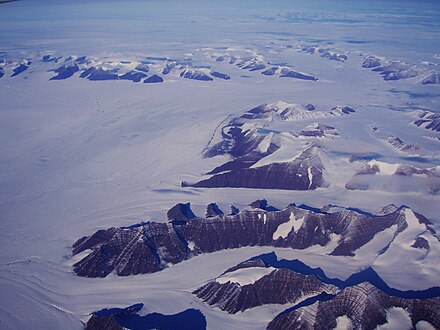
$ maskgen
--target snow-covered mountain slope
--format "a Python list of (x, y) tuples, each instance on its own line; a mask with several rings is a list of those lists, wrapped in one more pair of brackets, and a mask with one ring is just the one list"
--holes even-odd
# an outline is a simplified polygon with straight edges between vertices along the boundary
[(393, 212), (380, 215), (367, 214), (360, 211), (344, 209), (333, 213), (329, 213), (292, 205), (280, 211), (269, 211), (266, 203), (258, 202), (251, 209), (229, 216), (221, 215), (204, 218), (195, 217), (187, 204), (179, 204), (168, 212), (169, 223), (146, 222), (128, 227), (113, 228), (98, 231), (91, 236), (81, 238), (74, 244), (73, 255), (88, 252), (74, 266), (74, 270), (77, 275), (89, 277), (104, 277), (113, 272), (121, 276), (156, 272), (200, 254), (247, 246), (268, 246), (304, 249), (315, 246), (327, 247), (329, 255), (357, 258), (376, 258), (379, 265), (401, 254), (403, 245), (408, 252), (405, 259), (396, 258), (415, 268), (423, 267), (431, 276), (435, 276), (435, 267), (440, 257), (440, 242), (430, 222), (422, 216), (405, 207), (390, 210)]
[[(139, 225), (157, 229), (153, 236), (166, 239), (173, 230), (165, 215), (169, 207), (181, 201), (190, 202), (195, 214), (205, 217), (212, 222), (197, 221), (183, 204), (168, 215), (196, 224), (222, 225), (221, 212), (241, 217), (248, 202), (267, 196), (278, 209), (292, 202), (315, 206), (328, 205), (323, 212), (362, 210), (376, 214), (380, 205), (405, 205), (426, 215), (432, 222), (431, 228), (438, 230), (440, 207), (438, 191), (429, 188), (433, 177), (393, 175), (357, 175), (368, 181), (369, 190), (348, 190), (344, 185), (372, 158), (383, 163), (411, 166), (423, 171), (440, 166), (439, 159), (431, 156), (438, 152), (439, 134), (427, 123), (411, 124), (420, 119), (413, 111), (437, 112), (440, 107), (438, 84), (439, 50), (438, 6), (435, 1), (274, 1), (268, 6), (266, 1), (177, 1), (42, 0), (9, 2), (0, 4), (0, 242), (0, 329), (81, 329), (93, 311), (145, 303), (140, 316), (154, 312), (172, 316), (190, 307), (199, 310), (205, 315), (208, 329), (262, 329), (288, 306), (263, 305), (230, 315), (195, 298), (192, 292), (243, 260), (275, 250), (285, 259), (299, 258), (312, 267), (322, 267), (328, 276), (342, 279), (370, 266), (393, 288), (422, 290), (438, 284), (436, 236), (415, 226), (403, 237), (398, 223), (376, 233), (368, 243), (351, 251), (354, 256), (330, 255), (345, 240), (328, 227), (312, 227), (302, 213), (285, 215), (269, 230), (264, 229), (264, 213), (269, 219), (275, 211), (259, 203), (251, 224), (257, 224), (256, 236), (265, 233), (268, 245), (243, 246), (206, 253), (169, 265), (157, 272), (120, 277), (112, 273), (101, 279), (75, 276), (72, 265), (88, 257), (90, 269), (116, 264), (121, 272), (146, 270), (140, 261), (151, 257), (151, 266), (158, 262), (157, 256), (146, 253), (143, 248), (157, 244), (129, 225), (155, 219), (160, 225)], [(318, 152), (327, 186), (308, 190), (230, 188), (210, 189), (179, 186), (180, 181), (194, 183), (238, 168), (253, 170), (289, 162), (309, 148)], [(282, 107), (272, 113), (272, 121), (262, 118), (243, 122), (238, 133), (249, 138), (242, 148), (233, 148), (228, 130), (223, 127), (258, 105), (281, 100), (295, 108), (284, 118)], [(77, 239), (101, 230), (111, 236), (110, 228), (117, 232), (110, 244), (103, 243), (101, 259), (87, 249), (72, 257), (72, 246)], [(314, 244), (302, 249), (272, 245), (274, 237), (282, 243), (300, 235), (306, 229), (318, 239), (325, 238), (326, 245)], [(402, 63), (393, 76), (416, 72), (413, 78), (386, 80), (372, 69), (386, 66)], [(205, 82), (179, 76), (185, 71), (201, 71), (214, 80)], [(182, 243), (182, 258), (201, 247), (202, 239)], [(166, 260), (179, 253), (180, 240), (157, 253)], [(225, 145), (215, 157), (207, 157), (205, 152), (224, 139)], [(348, 106), (357, 112), (346, 114), (340, 108), (335, 116), (328, 113), (337, 105)], [(309, 186), (308, 159), (304, 164), (304, 186)], [(370, 126), (380, 127), (385, 136), (371, 135)], [(366, 68), (361, 68), (365, 58), (373, 53), (379, 64), (372, 59)], [(385, 141), (389, 135), (401, 139), (392, 145)], [(308, 46), (315, 46), (313, 55), (300, 49)], [(413, 145), (424, 155), (408, 153)], [(212, 233), (202, 226), (193, 232)], [(124, 254), (117, 249), (129, 241)], [(341, 326), (348, 320), (342, 316), (338, 321)], [(318, 214), (314, 222), (327, 218)], [(241, 226), (240, 220), (227, 225)]]
[(393, 163), (389, 163), (373, 160), (371, 160), (360, 168), (352, 179), (346, 183), (346, 188), (351, 190), (362, 189), (385, 189), (391, 191), (395, 191), (402, 188), (404, 184), (407, 191), (426, 191), (435, 195), (440, 189), (440, 166), (429, 168), (421, 168), (406, 164)]
[[(221, 173), (215, 174), (209, 178), (193, 184), (182, 182), (182, 187), (220, 188), (224, 187), (237, 188), (283, 189), (288, 190), (311, 190), (328, 185), (324, 178), (324, 174), (325, 168), (321, 159), (319, 148), (312, 146), (287, 161), (276, 161), (266, 164), (264, 157), (253, 164), (250, 161), (241, 168), (233, 168), (230, 170), (225, 166), (221, 167)], [(247, 165), (251, 167), (243, 167)]]
[(375, 56), (368, 56), (364, 58), (361, 67), (371, 69), (375, 72), (379, 72), (385, 81), (407, 79), (413, 78), (419, 80), (417, 81), (425, 85), (432, 84), (439, 84), (439, 71), (415, 65), (406, 63), (401, 61), (391, 61)]
[[(305, 145), (303, 150), (297, 150), (302, 144), (292, 149), (292, 141), (296, 138), (319, 138), (336, 135), (334, 127), (323, 124), (311, 124), (299, 133), (291, 132), (284, 132), (277, 129), (277, 122), (289, 122), (304, 121), (318, 118), (346, 116), (355, 112), (352, 108), (337, 106), (327, 112), (315, 110), (314, 106), (310, 104), (305, 106), (287, 103), (280, 101), (272, 104), (263, 104), (229, 120), (225, 126), (216, 128), (221, 134), (215, 132), (205, 151), (206, 157), (212, 157), (220, 155), (229, 155), (232, 159), (214, 169), (208, 173), (211, 177), (195, 183), (182, 182), (182, 187), (193, 187), (218, 188), (222, 187), (303, 190), (310, 190), (329, 185), (324, 179), (325, 167), (321, 158), (324, 152), (319, 148), (313, 145)], [(278, 154), (286, 155), (290, 153), (289, 157), (278, 158)], [(222, 139), (215, 144), (215, 137)]]
[(257, 72), (267, 76), (276, 76), (282, 78), (291, 78), (308, 81), (318, 81), (318, 79), (312, 75), (296, 71), (292, 67), (285, 65), (280, 65), (276, 66), (267, 61), (267, 59), (261, 54), (256, 54), (251, 52), (243, 56), (237, 55), (235, 50), (231, 49), (225, 54), (220, 54), (217, 52), (210, 49), (205, 49), (206, 53), (209, 58), (213, 59), (217, 62), (223, 62), (234, 65), (241, 70), (247, 70), (250, 72)]
[(416, 126), (424, 128), (428, 130), (436, 131), (440, 131), (440, 117), (439, 113), (436, 113), (428, 111), (419, 111), (415, 112), (415, 114), (419, 119), (413, 122)]
[[(440, 286), (421, 291), (402, 291), (390, 288), (372, 268), (366, 268), (350, 276), (345, 280), (330, 278), (319, 268), (312, 268), (298, 260), (279, 259), (274, 252), (257, 256), (230, 268), (220, 276), (194, 291), (195, 295), (206, 303), (229, 313), (235, 313), (266, 304), (287, 304), (291, 306), (278, 315), (269, 323), (268, 328), (281, 328), (292, 329), (305, 328), (332, 329), (341, 327), (340, 321), (359, 329), (372, 329), (379, 325), (395, 327), (397, 322), (408, 322), (414, 325), (419, 322), (436, 327), (439, 320), (437, 309), (440, 302)], [(409, 315), (395, 315), (393, 319), (383, 312), (399, 308), (409, 310)], [(311, 318), (307, 317), (305, 323), (301, 318), (309, 313)], [(341, 320), (341, 314), (345, 319)]]
[(317, 119), (326, 117), (347, 115), (356, 111), (347, 106), (337, 106), (328, 111), (316, 111), (314, 106), (310, 104), (304, 106), (297, 104), (292, 104), (281, 101), (269, 104), (263, 104), (250, 110), (234, 121), (234, 123), (247, 122), (247, 121), (263, 119), (270, 122), (274, 120), (289, 121), (295, 121), (311, 119)]
[(434, 329), (440, 327), (440, 315), (439, 310), (440, 298), (435, 298), (423, 300), (413, 299), (404, 299), (387, 295), (369, 283), (362, 283), (356, 286), (347, 288), (333, 298), (328, 300), (318, 301), (310, 306), (285, 311), (278, 316), (268, 325), (267, 329), (343, 329), (376, 329), (380, 326), (384, 325), (390, 328), (402, 328), (423, 327), (422, 323)]
[(334, 50), (334, 49), (317, 46), (311, 46), (305, 45), (300, 47), (299, 51), (304, 52), (310, 54), (319, 54), (321, 57), (326, 58), (329, 60), (335, 61), (346, 62), (348, 58), (347, 54)]
[(235, 313), (249, 309), (258, 306), (269, 304), (284, 304), (291, 303), (296, 304), (306, 299), (323, 293), (334, 294), (337, 292), (337, 287), (333, 285), (323, 283), (319, 278), (313, 275), (304, 275), (285, 268), (274, 268), (266, 265), (265, 262), (257, 257), (257, 258), (246, 261), (228, 270), (219, 277), (194, 291), (195, 295), (206, 303), (229, 313)]

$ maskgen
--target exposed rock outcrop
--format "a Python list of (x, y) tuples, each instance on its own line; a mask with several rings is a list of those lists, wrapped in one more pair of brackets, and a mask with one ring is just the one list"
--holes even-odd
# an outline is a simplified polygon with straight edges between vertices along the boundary
[(210, 203), (207, 207), (206, 213), (206, 217), (212, 217), (219, 216), (224, 214), (222, 210), (220, 209), (216, 203)]
[(163, 78), (157, 75), (153, 75), (149, 77), (142, 82), (146, 83), (160, 83), (164, 81)]
[(135, 82), (139, 82), (148, 75), (142, 72), (131, 71), (119, 76), (119, 79), (124, 80), (129, 80)]
[[(265, 161), (267, 157), (273, 154), (283, 147), (283, 142), (289, 139), (284, 132), (269, 129), (274, 121), (298, 121), (317, 118), (351, 115), (355, 110), (347, 106), (337, 106), (328, 111), (315, 111), (315, 107), (310, 104), (305, 106), (286, 103), (280, 101), (272, 104), (263, 104), (247, 111), (243, 114), (233, 118), (221, 129), (221, 140), (206, 148), (204, 152), (205, 157), (214, 157), (220, 155), (228, 155), (231, 159), (207, 173), (209, 177), (194, 183), (183, 181), (180, 185), (184, 187), (217, 188), (224, 187), (265, 189), (312, 190), (321, 187), (325, 187), (329, 184), (324, 178), (325, 167), (321, 157), (324, 153), (320, 147), (308, 144), (302, 152), (294, 151), (291, 157), (284, 157), (279, 160), (275, 158)], [(321, 138), (330, 139), (338, 134), (333, 126), (316, 123), (308, 126), (305, 130), (298, 133), (289, 132), (290, 139), (301, 138)], [(287, 151), (281, 151), (285, 155)]]
[(189, 68), (186, 68), (185, 70), (180, 73), (180, 77), (188, 79), (203, 81), (211, 81), (214, 79), (210, 77), (206, 74), (206, 73), (200, 70), (193, 69)]
[(86, 78), (89, 80), (93, 81), (110, 80), (118, 80), (119, 78), (117, 72), (114, 70), (109, 70), (97, 67), (90, 67), (82, 72), (80, 75), (81, 78)]
[(210, 74), (211, 76), (225, 80), (229, 80), (231, 79), (230, 76), (227, 75), (223, 73), (215, 71), (211, 71)]
[[(199, 288), (193, 292), (196, 296), (208, 304), (219, 308), (230, 313), (235, 313), (266, 304), (277, 304), (296, 303), (308, 297), (317, 295), (322, 293), (333, 294), (337, 293), (337, 287), (322, 282), (315, 275), (303, 275), (288, 269), (277, 269), (266, 265), (262, 259), (257, 259), (244, 262), (230, 269), (218, 278)], [(249, 278), (253, 278), (254, 282), (245, 281)]]
[(184, 203), (180, 203), (178, 204), (177, 204), (167, 212), (167, 217), (169, 221), (174, 220), (184, 221), (191, 220), (197, 217), (195, 215), (192, 211), (190, 207), (190, 203), (182, 204)]
[(69, 65), (64, 65), (53, 71), (57, 73), (57, 75), (49, 79), (52, 80), (63, 80), (69, 78), (79, 71), (79, 69), (78, 65), (74, 63), (75, 64)]
[(337, 318), (341, 316), (346, 316), (349, 321), (351, 329), (362, 329), (360, 330), (373, 329), (387, 322), (387, 311), (394, 308), (398, 308), (408, 315), (414, 327), (420, 321), (425, 321), (431, 324), (435, 328), (440, 328), (440, 298), (422, 299), (406, 299), (390, 296), (384, 293), (369, 283), (362, 283), (356, 286), (347, 288), (335, 297), (326, 301), (319, 301), (309, 306), (286, 311), (282, 313), (269, 323), (267, 330), (302, 329), (332, 329), (336, 328), (338, 323)]
[(422, 111), (418, 113), (418, 118), (420, 118), (413, 122), (416, 126), (424, 128), (428, 130), (430, 130), (440, 132), (440, 113), (438, 113), (427, 111)]
[(123, 308), (104, 309), (93, 313), (86, 325), (86, 330), (105, 330), (140, 329), (151, 329), (172, 330), (176, 329), (189, 330), (205, 330), (207, 325), (205, 317), (199, 310), (193, 309), (188, 309), (175, 315), (165, 315), (158, 313), (153, 313), (141, 316), (138, 312), (143, 308), (143, 304), (142, 303)]
[(274, 163), (257, 167), (243, 168), (234, 169), (224, 173), (217, 174), (205, 180), (200, 181), (194, 184), (186, 184), (186, 186), (211, 188), (227, 187), (238, 188), (284, 189), (287, 190), (312, 190), (326, 185), (323, 174), (325, 169), (321, 159), (315, 149), (309, 148), (302, 153), (290, 162)]
[[(194, 218), (188, 204), (178, 204), (168, 212), (169, 223), (146, 222), (129, 227), (113, 228), (98, 231), (91, 236), (79, 239), (73, 246), (73, 255), (88, 250), (92, 251), (73, 266), (76, 275), (88, 277), (104, 277), (113, 272), (122, 276), (134, 274), (158, 272), (171, 264), (175, 264), (199, 254), (248, 246), (270, 246), (303, 249), (316, 245), (325, 246), (332, 241), (331, 255), (354, 256), (356, 250), (368, 243), (377, 234), (392, 226), (396, 227), (395, 238), (408, 227), (408, 222), (419, 222), (419, 226), (426, 226), (426, 232), (434, 232), (427, 219), (405, 207), (401, 207), (392, 213), (381, 215), (372, 215), (359, 211), (343, 209), (334, 213), (326, 213), (303, 207), (298, 207), (293, 204), (280, 211), (269, 211), (259, 208), (242, 211), (234, 215), (224, 215), (205, 218)], [(335, 242), (334, 237), (339, 237)]]

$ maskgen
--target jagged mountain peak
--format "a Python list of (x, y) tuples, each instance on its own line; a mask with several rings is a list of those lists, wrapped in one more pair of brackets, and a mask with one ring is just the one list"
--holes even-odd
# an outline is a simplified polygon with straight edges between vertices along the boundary
[(386, 206), (379, 211), (379, 214), (383, 215), (390, 214), (398, 210), (399, 208), (394, 204), (390, 204)]
[[(191, 211), (189, 203), (179, 203), (168, 211), (167, 216), (169, 223), (145, 222), (133, 226), (101, 230), (89, 237), (84, 237), (75, 242), (73, 250), (74, 254), (91, 249), (91, 253), (73, 266), (78, 275), (92, 277), (104, 277), (115, 270), (118, 275), (125, 275), (156, 272), (166, 268), (169, 263), (177, 263), (201, 253), (208, 253), (220, 250), (248, 246), (272, 246), (296, 249), (304, 249), (318, 245), (328, 250), (329, 256), (341, 256), (354, 257), (379, 234), (388, 236), (390, 240), (382, 243), (369, 252), (387, 262), (403, 249), (417, 253), (427, 250), (428, 261), (436, 262), (440, 251), (440, 242), (435, 236), (428, 220), (406, 207), (402, 207), (392, 213), (384, 215), (375, 215), (355, 209), (340, 209), (335, 213), (328, 213), (303, 205), (297, 206), (292, 204), (282, 210), (267, 206), (267, 201), (259, 200), (252, 204), (255, 208), (241, 211), (235, 210), (233, 215), (220, 215), (216, 211), (206, 218), (198, 217)], [(415, 255), (414, 260), (423, 261), (419, 255)]]

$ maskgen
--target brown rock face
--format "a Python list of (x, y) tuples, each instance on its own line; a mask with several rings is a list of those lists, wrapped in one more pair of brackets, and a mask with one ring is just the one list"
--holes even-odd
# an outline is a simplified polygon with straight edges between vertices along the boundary
[[(265, 246), (288, 247), (294, 249), (303, 249), (315, 245), (325, 246), (331, 239), (333, 233), (339, 237), (336, 247), (330, 254), (335, 255), (353, 256), (355, 250), (366, 244), (378, 233), (393, 225), (397, 225), (396, 235), (407, 227), (404, 210), (401, 208), (389, 214), (377, 216), (346, 210), (335, 213), (316, 213), (310, 210), (291, 205), (280, 211), (271, 211), (259, 209), (247, 210), (235, 214), (192, 219), (191, 221), (174, 220), (168, 223), (147, 222), (132, 226), (98, 231), (91, 236), (79, 239), (73, 246), (73, 255), (90, 249), (92, 252), (74, 265), (76, 275), (88, 277), (104, 277), (113, 272), (121, 276), (156, 272), (162, 270), (169, 264), (175, 264), (201, 253), (208, 253), (221, 250), (249, 246)], [(274, 235), (281, 224), (290, 224), (293, 219), (302, 221), (299, 228), (288, 227), (284, 235)], [(418, 215), (419, 222), (424, 224), (431, 230), (426, 219)]]
[[(193, 292), (196, 296), (208, 304), (219, 308), (230, 313), (235, 313), (266, 304), (278, 304), (295, 303), (303, 299), (307, 296), (313, 296), (324, 292), (331, 294), (336, 293), (337, 289), (335, 286), (323, 283), (315, 276), (311, 275), (306, 276), (287, 269), (275, 269), (269, 274), (261, 278), (252, 284), (242, 286), (237, 283), (233, 283), (229, 282), (221, 284), (214, 280)], [(248, 265), (242, 267), (234, 268), (234, 270), (245, 268), (256, 267)]]
[(182, 203), (178, 203), (167, 212), (167, 217), (169, 221), (174, 220), (185, 221), (194, 219), (196, 217), (192, 211), (190, 207), (190, 203), (186, 203), (186, 204)]
[(282, 313), (269, 323), (267, 330), (320, 329), (334, 329), (337, 325), (337, 317), (342, 316), (347, 316), (350, 320), (352, 324), (352, 329), (359, 329), (363, 330), (372, 329), (387, 322), (386, 311), (394, 306), (406, 310), (410, 317), (413, 325), (420, 321), (427, 321), (436, 328), (440, 328), (440, 298), (422, 299), (406, 299), (390, 296), (384, 293), (369, 283), (362, 283), (356, 286), (345, 289), (339, 294), (331, 300), (318, 302), (312, 305), (300, 308), (287, 313)]
[(257, 167), (250, 167), (253, 163), (247, 164), (250, 166), (235, 166), (231, 168), (221, 168), (224, 172), (216, 174), (207, 179), (198, 182), (194, 184), (184, 183), (184, 186), (200, 187), (207, 188), (219, 188), (223, 187), (242, 188), (276, 189), (291, 190), (313, 190), (317, 188), (327, 186), (323, 174), (324, 170), (324, 166), (318, 154), (317, 147), (312, 147), (307, 149), (298, 157), (290, 162), (274, 163)]
[(88, 330), (124, 330), (124, 328), (118, 324), (113, 316), (105, 317), (101, 317), (94, 315), (92, 315), (92, 316), (87, 323), (85, 329)]

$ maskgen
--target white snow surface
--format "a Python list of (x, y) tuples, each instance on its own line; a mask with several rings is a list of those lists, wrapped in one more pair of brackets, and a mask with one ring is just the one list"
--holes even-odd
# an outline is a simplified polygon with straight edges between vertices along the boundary
[(336, 318), (337, 325), (336, 326), (334, 329), (341, 330), (351, 329), (352, 325), (352, 323), (350, 319), (347, 315), (343, 315)]
[[(409, 210), (406, 215), (411, 224), (393, 241), (394, 227), (374, 238), (367, 249), (357, 250), (355, 258), (328, 256), (340, 238), (335, 235), (326, 247), (315, 246), (304, 250), (264, 248), (242, 248), (198, 256), (157, 273), (125, 277), (81, 278), (72, 273), (72, 265), (80, 256), (71, 257), (73, 243), (79, 238), (110, 227), (128, 226), (142, 221), (165, 221), (167, 210), (178, 202), (190, 202), (196, 214), (203, 215), (207, 204), (215, 200), (224, 212), (231, 203), (242, 209), (255, 199), (266, 198), (271, 205), (282, 208), (293, 202), (318, 207), (330, 204), (354, 207), (375, 213), (387, 204), (406, 205), (426, 216), (439, 228), (440, 201), (438, 193), (414, 185), (405, 178), (391, 176), (393, 191), (385, 189), (347, 191), (344, 186), (360, 167), (359, 162), (348, 162), (353, 153), (389, 164), (408, 164), (421, 168), (440, 166), (438, 159), (409, 157), (393, 151), (369, 133), (369, 126), (379, 123), (389, 133), (426, 150), (428, 155), (439, 151), (438, 133), (414, 126), (414, 111), (440, 109), (439, 85), (421, 85), (418, 78), (385, 82), (376, 71), (360, 68), (365, 55), (374, 55), (429, 68), (439, 68), (438, 3), (405, 1), (401, 7), (395, 1), (349, 2), (337, 0), (341, 6), (321, 0), (268, 3), (264, 1), (94, 1), (22, 1), (0, 4), (0, 60), (0, 68), (5, 72), (0, 84), (0, 329), (81, 329), (90, 312), (105, 308), (122, 307), (141, 302), (145, 304), (142, 313), (158, 312), (172, 315), (191, 307), (200, 309), (207, 318), (208, 329), (265, 329), (268, 323), (288, 306), (264, 305), (234, 316), (206, 306), (190, 293), (236, 264), (261, 253), (275, 251), (284, 259), (299, 259), (312, 267), (322, 267), (328, 276), (343, 279), (368, 266), (373, 266), (389, 285), (401, 289), (423, 289), (439, 285), (440, 244), (435, 236), (422, 230)], [(340, 117), (319, 115), (319, 121), (337, 128), (340, 138), (319, 142), (328, 156), (325, 165), (330, 187), (313, 191), (272, 191), (256, 189), (196, 189), (179, 187), (180, 180), (193, 181), (222, 163), (227, 157), (203, 158), (202, 153), (219, 124), (258, 105), (277, 101), (300, 105), (313, 104), (318, 112), (326, 113), (338, 104), (349, 105), (356, 113)], [(89, 81), (75, 76), (61, 81), (48, 81), (70, 55), (74, 59), (84, 55), (94, 66), (126, 72), (147, 61), (152, 73), (160, 72), (166, 62), (184, 65), (165, 75), (163, 84), (154, 85), (121, 81)], [(254, 58), (260, 63), (274, 63), (316, 76), (320, 80), (314, 82), (264, 75), (214, 60), (208, 55), (216, 52)], [(300, 121), (276, 122), (270, 128), (280, 132), (281, 148), (266, 162), (290, 160), (308, 146), (308, 141), (290, 138), (288, 132), (299, 131), (317, 120), (311, 116)], [(347, 54), (348, 60), (342, 63), (297, 51), (306, 41), (312, 45), (331, 42), (332, 52)], [(212, 69), (229, 75), (231, 80), (197, 81), (179, 78), (179, 73), (187, 66), (199, 66), (202, 71)], [(418, 235), (429, 241), (430, 251), (410, 247)], [(46, 54), (63, 56), (59, 63), (43, 63), (40, 58)], [(11, 78), (15, 66), (32, 61), (28, 70)], [(388, 250), (376, 259), (376, 252), (391, 242)]]
[(396, 329), (407, 330), (413, 329), (412, 322), (409, 313), (405, 309), (398, 307), (392, 307), (386, 311), (387, 323), (378, 326), (375, 330), (392, 330)]
[(417, 322), (417, 324), (415, 326), (416, 330), (435, 330), (435, 327), (433, 325), (426, 321), (420, 320), (422, 321)]
[(188, 247), (190, 250), (194, 250), (195, 246), (195, 243), (190, 241), (188, 243)]
[(292, 232), (296, 233), (302, 225), (304, 220), (304, 216), (300, 218), (297, 218), (295, 214), (292, 211), (288, 222), (283, 223), (279, 225), (273, 235), (273, 240), (276, 240), (281, 237), (282, 238), (286, 238), (290, 232)]
[(399, 168), (400, 164), (391, 164), (374, 160), (373, 160), (369, 162), (368, 165), (373, 166), (377, 166), (379, 169), (379, 173), (383, 175), (391, 175), (395, 174), (396, 170)]
[(239, 269), (225, 274), (215, 279), (217, 283), (224, 284), (228, 282), (236, 283), (242, 286), (253, 284), (260, 279), (265, 276), (269, 274), (276, 269), (272, 267), (249, 267), (247, 268)]

